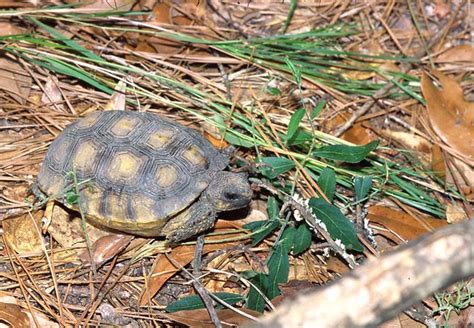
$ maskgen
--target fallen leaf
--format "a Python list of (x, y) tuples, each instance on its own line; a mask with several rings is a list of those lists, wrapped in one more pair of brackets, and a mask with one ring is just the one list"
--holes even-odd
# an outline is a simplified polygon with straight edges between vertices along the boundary
[(364, 145), (369, 143), (375, 140), (376, 139), (376, 135), (369, 129), (363, 126), (362, 123), (354, 123), (341, 137), (341, 138), (352, 143), (356, 145)]
[(431, 164), (431, 168), (434, 174), (444, 181), (446, 182), (446, 166), (443, 154), (441, 148), (436, 144), (434, 144), (432, 148)]
[(446, 181), (446, 185), (451, 186), (457, 186), (458, 188), (464, 195), (469, 200), (473, 199), (474, 195), (474, 167), (454, 157), (449, 158), (450, 163), (449, 170), (447, 170)]
[(30, 328), (30, 321), (27, 315), (24, 313), (19, 305), (8, 303), (0, 303), (0, 323), (8, 323), (11, 327), (20, 328)]
[[(195, 245), (181, 245), (173, 248), (167, 257), (165, 254), (159, 254), (155, 261), (147, 282), (146, 286), (142, 291), (140, 298), (140, 306), (146, 305), (150, 300), (163, 286), (167, 281), (183, 267), (191, 263), (194, 258), (195, 252)], [(202, 255), (206, 254), (216, 250), (234, 246), (242, 243), (241, 239), (231, 242), (209, 244), (205, 244), (203, 248)], [(226, 234), (224, 238), (229, 239), (233, 238), (238, 239), (248, 235), (241, 232), (230, 234)], [(205, 237), (206, 241), (223, 239), (223, 235), (216, 235)], [(215, 227), (216, 232), (220, 230), (225, 230), (220, 227), (218, 222)], [(173, 259), (173, 262), (169, 260), (168, 256)], [(230, 221), (226, 221), (226, 225), (228, 225)], [(178, 266), (178, 267), (173, 263), (175, 262)]]
[[(42, 211), (38, 211), (33, 214), (33, 218), (31, 217), (30, 213), (26, 213), (20, 216), (3, 220), (2, 223), (5, 238), (9, 244), (18, 254), (23, 255), (42, 253), (42, 242), (41, 237), (38, 232), (38, 229), (41, 229), (41, 221), (43, 213)], [(36, 223), (37, 229), (33, 220), (33, 219)]]
[[(58, 254), (62, 260), (68, 259), (71, 261), (78, 261), (78, 253), (81, 253), (86, 246), (83, 229), (82, 228), (81, 218), (77, 216), (71, 218), (71, 214), (60, 206), (54, 206), (51, 222), (47, 230), (50, 235), (66, 250)], [(90, 240), (93, 243), (100, 238), (109, 234), (109, 233), (86, 222), (86, 230)]]
[(460, 45), (452, 47), (440, 54), (437, 58), (436, 62), (442, 62), (446, 63), (461, 62), (474, 63), (474, 47), (469, 44), (463, 44), (465, 45)]
[(380, 325), (379, 328), (423, 328), (427, 326), (425, 325), (420, 323), (411, 318), (403, 313), (402, 313), (391, 320), (390, 320)]
[[(368, 217), (370, 221), (380, 224), (391, 230), (405, 240), (412, 240), (430, 231), (414, 218), (408, 214), (388, 207), (375, 205), (370, 207), (368, 211)], [(420, 219), (434, 229), (447, 225), (446, 221), (426, 216), (422, 216)]]
[(4, 57), (0, 58), (0, 89), (6, 90), (19, 104), (24, 104), (28, 98), (31, 90), (32, 79), (19, 63)]
[(455, 151), (457, 155), (462, 157), (469, 165), (474, 166), (474, 103), (469, 103), (464, 100), (463, 91), (459, 84), (452, 79), (437, 71), (433, 71), (433, 75), (439, 80), (443, 90), (438, 89), (429, 78), (426, 74), (423, 74), (421, 82), (423, 96), (425, 97), (430, 121), (434, 130), (441, 140), (451, 147)]
[(59, 83), (56, 77), (50, 74), (47, 79), (46, 83), (44, 87), (44, 92), (41, 98), (41, 105), (50, 105), (50, 108), (57, 111), (63, 109), (64, 106), (61, 103), (63, 99), (62, 94), (58, 86)]
[(446, 208), (446, 214), (447, 222), (451, 224), (451, 223), (455, 223), (460, 222), (466, 220), (468, 220), (468, 217), (463, 207), (456, 203), (449, 203)]
[[(215, 327), (211, 320), (207, 309), (200, 309), (194, 310), (181, 311), (171, 314), (166, 315), (168, 318), (184, 325), (187, 325), (191, 327), (198, 327), (203, 328), (207, 327), (211, 328)], [(252, 322), (252, 320), (243, 316), (240, 314), (230, 309), (223, 309), (217, 311), (217, 315), (223, 327), (239, 327), (243, 326)], [(257, 318), (262, 315), (261, 313), (247, 309), (238, 309), (241, 311), (249, 315)]]
[(0, 22), (0, 36), (8, 36), (26, 33), (26, 29), (19, 27), (19, 25), (17, 24), (13, 24), (10, 22)]
[[(117, 255), (126, 248), (134, 237), (130, 235), (113, 234), (109, 234), (100, 238), (93, 243), (91, 251), (92, 259), (96, 266), (99, 267)], [(85, 262), (90, 262), (91, 260), (89, 254), (89, 252), (86, 248), (79, 257)]]

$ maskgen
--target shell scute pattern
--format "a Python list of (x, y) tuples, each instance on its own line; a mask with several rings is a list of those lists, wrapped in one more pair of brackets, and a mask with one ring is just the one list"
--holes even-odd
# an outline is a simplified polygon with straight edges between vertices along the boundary
[(56, 195), (73, 182), (68, 177), (69, 172), (75, 172), (79, 181), (91, 180), (92, 186), (81, 188), (81, 205), (88, 216), (93, 217), (96, 223), (126, 231), (134, 231), (144, 224), (161, 225), (165, 223), (166, 219), (190, 205), (208, 185), (214, 173), (223, 170), (228, 164), (227, 158), (216, 149), (196, 131), (150, 113), (114, 111), (92, 113), (66, 127), (60, 136), (51, 144), (38, 177), (38, 187), (47, 195)]

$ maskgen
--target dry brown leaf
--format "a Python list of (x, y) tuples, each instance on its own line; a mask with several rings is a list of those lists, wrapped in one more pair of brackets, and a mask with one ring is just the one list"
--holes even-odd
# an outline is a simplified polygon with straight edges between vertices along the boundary
[(13, 24), (9, 22), (0, 22), (0, 36), (8, 36), (26, 33), (26, 30), (20, 27), (16, 24)]
[(369, 129), (364, 127), (361, 123), (355, 123), (341, 136), (344, 140), (348, 141), (357, 145), (364, 145), (373, 141), (376, 139), (376, 135)]
[(437, 71), (432, 72), (440, 82), (442, 90), (438, 89), (425, 73), (421, 81), (422, 91), (427, 103), (427, 108), (431, 124), (437, 135), (471, 166), (474, 165), (474, 103), (465, 102), (462, 89), (458, 83), (454, 80)]
[(446, 208), (446, 214), (447, 222), (451, 224), (452, 223), (456, 223), (461, 221), (468, 220), (468, 217), (463, 207), (456, 203), (449, 203)]
[(18, 103), (23, 104), (25, 103), (29, 96), (31, 87), (32, 80), (31, 78), (21, 65), (7, 58), (3, 57), (4, 58), (0, 58), (0, 88), (9, 92), (10, 94)]
[[(150, 300), (174, 274), (181, 270), (181, 266), (185, 266), (191, 263), (194, 258), (195, 252), (195, 245), (184, 245), (173, 248), (168, 256), (172, 258), (180, 267), (176, 267), (168, 258), (165, 254), (159, 254), (155, 261), (147, 282), (146, 287), (142, 292), (140, 299), (140, 306), (146, 305)], [(206, 254), (215, 250), (221, 249), (237, 245), (243, 242), (239, 240), (234, 242), (219, 243), (213, 244), (205, 244), (203, 250), (202, 255)], [(241, 232), (237, 233), (224, 235), (226, 239), (235, 238), (237, 239), (247, 235)], [(204, 239), (209, 240), (218, 240), (223, 239), (223, 236), (218, 235), (216, 236), (209, 236)], [(215, 227), (215, 231), (224, 230), (218, 220)], [(228, 225), (233, 224), (229, 221), (221, 221)]]
[[(108, 261), (121, 252), (129, 245), (131, 241), (134, 237), (130, 235), (110, 234), (100, 238), (93, 243), (91, 251), (92, 259), (96, 266), (99, 267)], [(89, 252), (86, 248), (79, 257), (85, 262), (89, 262), (91, 261)]]
[(51, 105), (50, 107), (52, 110), (63, 109), (64, 106), (60, 103), (63, 99), (62, 94), (58, 86), (58, 81), (56, 77), (50, 74), (47, 79), (46, 83), (44, 87), (44, 92), (41, 98), (41, 104)]
[(37, 211), (33, 216), (34, 219), (38, 228), (36, 228), (30, 213), (26, 213), (20, 216), (3, 220), (2, 223), (5, 237), (11, 248), (13, 248), (17, 253), (23, 255), (42, 253), (42, 241), (37, 229), (41, 229), (41, 221), (43, 213), (42, 211)]
[[(396, 210), (388, 207), (380, 206), (369, 206), (368, 216), (369, 220), (382, 225), (391, 230), (405, 240), (410, 240), (415, 239), (421, 235), (430, 232), (425, 227), (414, 218), (408, 214)], [(446, 221), (425, 216), (420, 218), (428, 225), (435, 229), (447, 225)]]
[(440, 54), (437, 58), (436, 62), (446, 62), (450, 63), (457, 62), (466, 62), (471, 64), (474, 63), (474, 47), (469, 44), (463, 44), (465, 45), (460, 45), (452, 47)]
[(444, 157), (441, 149), (438, 145), (434, 144), (432, 148), (431, 164), (431, 168), (434, 174), (444, 181), (446, 181), (446, 166)]
[(423, 328), (427, 326), (412, 319), (408, 316), (403, 313), (402, 313), (395, 318), (380, 325), (379, 328)]
[[(73, 250), (54, 251), (57, 259), (74, 261), (78, 261), (78, 253), (81, 253), (86, 246), (83, 229), (82, 229), (80, 217), (71, 217), (70, 213), (65, 210), (60, 206), (54, 206), (51, 222), (47, 229), (48, 233), (64, 248)], [(104, 236), (108, 235), (109, 233), (86, 222), (86, 231), (92, 243)]]
[(0, 302), (0, 324), (3, 322), (11, 326), (9, 327), (22, 328), (30, 328), (30, 321), (28, 317), (22, 310), (20, 306), (15, 304), (7, 303)]
[(419, 159), (425, 163), (430, 163), (430, 143), (426, 139), (419, 136), (411, 132), (399, 131), (395, 131), (388, 129), (379, 130), (379, 134), (388, 139), (394, 141), (398, 144), (402, 145), (406, 149), (412, 150), (417, 154)]
[[(190, 310), (175, 312), (177, 313), (167, 314), (167, 317), (179, 323), (193, 327), (198, 327), (203, 328), (207, 327), (211, 328), (215, 327), (210, 318), (207, 309), (199, 309), (197, 310)], [(218, 310), (217, 313), (219, 319), (223, 327), (240, 327), (245, 325), (251, 322), (251, 320), (245, 317), (230, 309), (224, 309), (222, 310)], [(247, 309), (238, 309), (241, 311), (254, 317), (258, 317), (262, 315), (261, 313)]]
[(469, 165), (462, 161), (456, 158), (452, 157), (450, 159), (450, 168), (447, 172), (446, 179), (446, 184), (452, 186), (457, 186), (460, 191), (470, 200), (474, 197), (474, 167)]

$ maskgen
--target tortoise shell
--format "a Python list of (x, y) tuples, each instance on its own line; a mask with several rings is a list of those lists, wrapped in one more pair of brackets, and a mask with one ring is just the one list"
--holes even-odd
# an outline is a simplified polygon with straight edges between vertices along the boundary
[[(105, 111), (92, 113), (67, 126), (59, 136), (50, 145), (37, 179), (37, 186), (43, 193), (56, 199), (75, 209), (79, 207), (90, 221), (101, 226), (144, 236), (155, 235), (167, 220), (193, 203), (207, 187), (214, 174), (226, 168), (228, 161), (227, 156), (216, 149), (196, 131), (152, 113), (120, 111)], [(65, 200), (65, 191), (73, 185), (75, 174), (79, 192), (78, 205), (69, 205)]]

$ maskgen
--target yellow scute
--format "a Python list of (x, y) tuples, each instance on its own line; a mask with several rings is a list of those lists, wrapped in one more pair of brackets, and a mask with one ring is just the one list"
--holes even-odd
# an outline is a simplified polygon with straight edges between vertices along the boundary
[(126, 221), (128, 220), (127, 205), (127, 200), (126, 196), (121, 196), (113, 194), (110, 194), (107, 199), (107, 210), (113, 221)]
[(138, 223), (143, 223), (157, 221), (155, 217), (153, 208), (154, 204), (154, 200), (145, 196), (142, 195), (138, 196), (132, 196), (131, 202), (135, 217)]
[(77, 127), (82, 128), (88, 128), (92, 126), (98, 121), (100, 114), (100, 112), (96, 112), (89, 114), (77, 122)]
[(149, 136), (149, 137), (146, 143), (154, 149), (160, 149), (162, 148), (169, 142), (173, 135), (173, 131), (164, 129), (161, 130), (153, 133)]
[(108, 176), (112, 181), (116, 181), (122, 179), (129, 180), (136, 177), (139, 168), (140, 162), (139, 158), (130, 153), (117, 153), (113, 158), (108, 169)]
[(207, 160), (202, 154), (198, 147), (192, 145), (183, 153), (183, 157), (189, 162), (193, 165), (205, 168), (206, 166), (207, 168)]
[(135, 128), (137, 128), (141, 121), (137, 118), (133, 117), (125, 116), (124, 117), (119, 119), (112, 127), (110, 131), (115, 135), (120, 137), (124, 137), (129, 135)]
[(95, 162), (98, 151), (98, 148), (92, 141), (88, 140), (79, 145), (75, 153), (73, 160), (73, 168), (81, 171), (85, 173), (91, 173), (92, 169)]
[(158, 167), (155, 173), (155, 180), (157, 185), (163, 188), (169, 187), (170, 186), (176, 182), (178, 178), (178, 173), (176, 169), (176, 168), (170, 165), (164, 165)]

